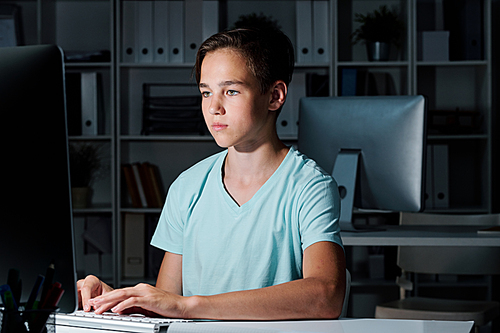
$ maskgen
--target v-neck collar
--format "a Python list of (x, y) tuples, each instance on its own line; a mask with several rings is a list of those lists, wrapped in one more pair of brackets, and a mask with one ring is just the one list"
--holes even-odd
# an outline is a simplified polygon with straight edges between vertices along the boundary
[(252, 208), (258, 200), (267, 189), (268, 187), (272, 187), (275, 180), (278, 176), (289, 158), (294, 147), (290, 147), (285, 157), (278, 167), (274, 172), (267, 180), (247, 202), (240, 206), (233, 198), (226, 189), (223, 180), (223, 170), (227, 156), (227, 149), (225, 154), (221, 156), (221, 158), (218, 164), (218, 179), (219, 187), (225, 202), (235, 213), (240, 213)]

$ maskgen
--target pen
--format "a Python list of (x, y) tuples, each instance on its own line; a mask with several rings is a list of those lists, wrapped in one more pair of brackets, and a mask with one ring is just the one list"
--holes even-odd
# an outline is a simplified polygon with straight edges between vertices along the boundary
[(19, 303), (21, 299), (22, 285), (22, 281), (20, 278), (20, 272), (18, 269), (10, 268), (8, 272), (7, 284), (9, 285), (13, 296), (15, 301), (19, 304)]
[(4, 285), (0, 286), (0, 296), (4, 305), (6, 310), (8, 311), (13, 310), (17, 310), (18, 308), (10, 287), (7, 283)]
[(25, 307), (25, 310), (32, 310), (34, 306), (35, 301), (39, 293), (42, 284), (45, 279), (43, 275), (38, 275), (38, 276), (32, 289), (29, 297)]
[(40, 304), (43, 304), (47, 296), (47, 294), (52, 285), (54, 276), (55, 268), (54, 262), (51, 262), (46, 271), (45, 279), (43, 283), (42, 293), (41, 296), (40, 300)]
[(51, 287), (47, 294), (47, 295), (44, 301), (41, 306), (41, 309), (55, 309), (61, 298), (64, 292), (64, 290), (60, 287), (62, 287), (61, 283), (57, 282), (55, 282)]
[(16, 303), (12, 292), (9, 285), (5, 283), (5, 285), (0, 286), (0, 295), (6, 311), (3, 314), (1, 332), (10, 332), (23, 333), (27, 331), (23, 323)]

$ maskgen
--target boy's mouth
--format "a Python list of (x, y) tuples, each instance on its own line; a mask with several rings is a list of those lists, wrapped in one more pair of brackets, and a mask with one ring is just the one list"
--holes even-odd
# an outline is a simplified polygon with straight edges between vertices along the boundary
[(217, 132), (223, 130), (228, 127), (227, 125), (219, 123), (213, 123), (211, 127), (212, 127), (213, 130)]

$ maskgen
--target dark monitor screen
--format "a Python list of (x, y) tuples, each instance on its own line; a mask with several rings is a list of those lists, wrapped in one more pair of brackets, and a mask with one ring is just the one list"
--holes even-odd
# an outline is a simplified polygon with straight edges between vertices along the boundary
[(337, 181), (341, 195), (341, 230), (352, 230), (352, 208), (397, 211), (417, 212), (423, 210), (424, 196), (426, 125), (426, 99), (422, 96), (357, 96), (355, 97), (309, 97), (301, 99), (300, 104), (298, 147), (300, 151), (316, 161), (326, 172), (332, 172)]
[(65, 100), (63, 54), (57, 46), (22, 46), (0, 48), (0, 107), (2, 118), (2, 189), (3, 195), (2, 202), (0, 252), (0, 284), (6, 284), (9, 269), (19, 269), (22, 286), (21, 302), (26, 302), (38, 275), (46, 275), (47, 268), (53, 262), (55, 269), (54, 282), (60, 282), (65, 291), (59, 304), (60, 312), (73, 312), (77, 306), (71, 206)]

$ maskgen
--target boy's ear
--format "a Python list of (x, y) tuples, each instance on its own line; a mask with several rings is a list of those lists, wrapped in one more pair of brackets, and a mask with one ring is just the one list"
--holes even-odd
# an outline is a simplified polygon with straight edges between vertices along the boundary
[(287, 94), (287, 85), (282, 81), (277, 81), (273, 86), (270, 99), (269, 110), (271, 111), (275, 111), (279, 109), (285, 102)]

